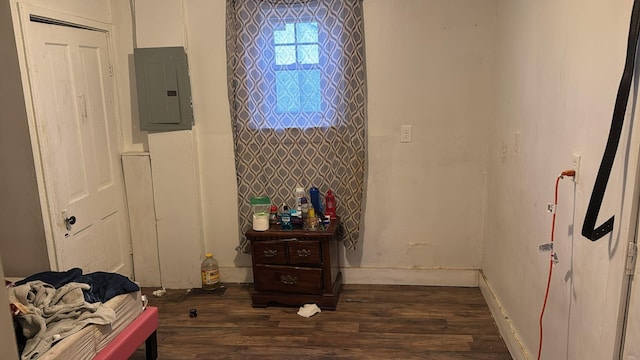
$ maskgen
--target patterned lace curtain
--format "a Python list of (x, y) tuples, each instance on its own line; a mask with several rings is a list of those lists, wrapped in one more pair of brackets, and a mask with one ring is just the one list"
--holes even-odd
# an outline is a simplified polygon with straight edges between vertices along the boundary
[(362, 0), (227, 0), (227, 40), (228, 86), (234, 141), (240, 224), (240, 244), (237, 251), (248, 252), (248, 245), (243, 233), (252, 227), (252, 210), (249, 199), (254, 196), (269, 196), (278, 207), (284, 202), (295, 207), (294, 190), (299, 185), (307, 190), (314, 185), (325, 195), (330, 188), (335, 195), (337, 215), (341, 217), (344, 228), (344, 243), (347, 248), (355, 247), (359, 234), (366, 156), (366, 94)]

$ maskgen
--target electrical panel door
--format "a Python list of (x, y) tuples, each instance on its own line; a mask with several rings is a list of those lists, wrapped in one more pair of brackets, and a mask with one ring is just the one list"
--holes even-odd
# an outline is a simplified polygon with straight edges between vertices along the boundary
[(191, 101), (191, 93), (187, 57), (184, 47), (163, 47), (161, 48), (140, 48), (134, 49), (134, 55), (140, 123), (140, 130), (161, 132), (166, 131), (187, 130), (191, 129), (193, 122), (193, 113)]

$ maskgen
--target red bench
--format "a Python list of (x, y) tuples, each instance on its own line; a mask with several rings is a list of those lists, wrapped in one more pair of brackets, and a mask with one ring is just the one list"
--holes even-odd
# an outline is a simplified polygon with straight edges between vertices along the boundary
[(94, 360), (119, 360), (128, 358), (145, 342), (146, 360), (153, 360), (157, 359), (157, 336), (156, 332), (158, 325), (158, 309), (155, 307), (147, 307), (138, 317), (121, 332), (102, 350), (94, 357)]

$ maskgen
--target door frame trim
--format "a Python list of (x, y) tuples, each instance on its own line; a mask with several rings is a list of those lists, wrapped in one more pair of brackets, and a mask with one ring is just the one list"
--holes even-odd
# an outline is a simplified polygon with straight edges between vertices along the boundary
[[(632, 241), (638, 244), (638, 237), (640, 234), (640, 126), (637, 125), (640, 118), (640, 114), (638, 104), (640, 104), (640, 80), (637, 76), (640, 70), (637, 64), (632, 85), (632, 91), (633, 97), (629, 100), (633, 99), (631, 126), (632, 126), (630, 139), (627, 145), (628, 163), (635, 165), (635, 173), (626, 177), (630, 184), (628, 186), (631, 192), (632, 205), (631, 212), (628, 217), (629, 225), (627, 243)], [(634, 280), (638, 272), (638, 262), (636, 257), (636, 264), (632, 275), (624, 275), (623, 292), (621, 299), (621, 310), (618, 319), (617, 340), (619, 345), (617, 354), (615, 354), (617, 359), (622, 359), (625, 354), (625, 346), (629, 322), (628, 321), (629, 314), (634, 291), (634, 287), (640, 286), (640, 284), (634, 284)]]
[[(111, 24), (46, 8), (35, 6), (22, 1), (10, 2), (19, 63), (23, 94), (25, 100), (27, 117), (38, 190), (38, 194), (44, 226), (45, 240), (51, 271), (61, 271), (54, 239), (54, 219), (52, 219), (45, 179), (42, 151), (40, 144), (41, 140), (37, 128), (37, 122), (35, 117), (34, 98), (32, 92), (31, 80), (28, 63), (29, 53), (27, 42), (30, 37), (31, 16), (49, 19), (62, 25), (67, 24), (78, 28), (102, 32), (107, 35), (108, 54), (113, 66), (115, 56)], [(115, 75), (111, 78), (113, 93), (112, 95), (116, 128), (118, 152), (122, 152), (122, 137), (120, 113), (120, 105), (118, 101), (118, 89)], [(123, 213), (129, 244), (131, 239), (128, 208), (125, 194)], [(124, 192), (124, 178), (121, 170), (121, 187)], [(133, 266), (132, 256), (129, 263)]]

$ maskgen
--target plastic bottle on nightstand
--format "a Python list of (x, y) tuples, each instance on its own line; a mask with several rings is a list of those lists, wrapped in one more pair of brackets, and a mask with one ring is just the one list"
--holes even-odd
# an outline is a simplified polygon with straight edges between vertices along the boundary
[(277, 206), (273, 204), (270, 207), (270, 214), (269, 221), (271, 225), (277, 224), (278, 223)]
[(331, 219), (335, 219), (337, 218), (336, 211), (336, 201), (334, 196), (331, 190), (328, 190), (328, 191), (325, 197), (325, 215), (329, 215)]
[(211, 253), (207, 253), (205, 260), (201, 263), (201, 268), (202, 288), (205, 290), (215, 290), (221, 286), (219, 276), (219, 272), (218, 263)]
[(308, 212), (308, 216), (307, 216), (305, 229), (309, 231), (314, 231), (318, 230), (319, 222), (318, 218), (317, 217), (313, 208), (310, 208)]
[[(305, 196), (305, 189), (302, 187), (297, 186), (295, 190), (296, 205), (295, 212), (295, 216), (299, 218), (302, 218), (302, 200)], [(292, 211), (292, 215), (294, 215), (293, 213)]]
[(309, 205), (306, 197), (302, 197), (301, 202), (301, 206), (302, 216), (303, 222), (306, 221), (307, 215), (308, 217)]
[(291, 221), (291, 215), (289, 207), (285, 204), (283, 204), (281, 214), (281, 226), (282, 230), (291, 230), (293, 229), (293, 225)]
[(309, 190), (310, 199), (312, 206), (314, 209), (317, 216), (323, 217), (323, 213), (322, 208), (320, 197), (320, 192), (318, 188), (316, 187), (311, 187)]

